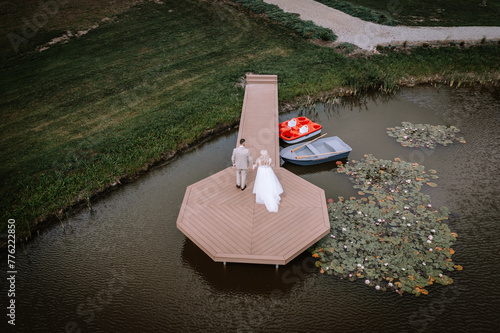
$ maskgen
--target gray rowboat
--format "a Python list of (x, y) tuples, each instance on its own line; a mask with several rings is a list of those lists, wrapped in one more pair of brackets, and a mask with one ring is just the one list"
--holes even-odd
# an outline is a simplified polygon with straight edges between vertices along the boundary
[(334, 135), (334, 137), (319, 138), (308, 143), (304, 144), (298, 144), (287, 147), (280, 151), (280, 155), (283, 161), (299, 165), (313, 165), (347, 158), (352, 149), (338, 137)]

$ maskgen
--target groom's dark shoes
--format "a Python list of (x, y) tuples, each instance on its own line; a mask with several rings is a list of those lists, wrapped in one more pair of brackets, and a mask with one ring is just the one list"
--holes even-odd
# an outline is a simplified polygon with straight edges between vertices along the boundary
[(241, 189), (242, 191), (246, 189), (246, 185), (245, 187), (242, 187)]
[(236, 188), (240, 188), (240, 185), (236, 185)]

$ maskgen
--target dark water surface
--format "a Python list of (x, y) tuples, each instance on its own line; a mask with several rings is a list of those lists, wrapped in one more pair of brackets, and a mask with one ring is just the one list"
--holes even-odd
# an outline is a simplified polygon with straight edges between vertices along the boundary
[[(276, 270), (274, 266), (239, 264), (214, 263), (176, 228), (176, 221), (186, 187), (230, 165), (230, 155), (236, 141), (236, 132), (215, 139), (188, 153), (169, 165), (153, 171), (143, 178), (116, 191), (93, 206), (92, 211), (86, 210), (64, 222), (65, 230), (58, 224), (48, 228), (16, 255), (16, 332), (393, 332), (448, 332), (497, 331), (499, 326), (500, 271), (499, 152), (500, 99), (488, 91), (426, 88), (402, 89), (393, 97), (367, 97), (328, 109), (319, 106), (314, 112), (298, 111), (280, 116), (280, 122), (295, 116), (304, 115), (323, 125), (323, 133), (339, 136), (353, 148), (350, 159), (359, 159), (368, 152), (385, 159), (401, 158), (438, 170), (437, 188), (426, 188), (434, 206), (446, 205), (451, 211), (450, 228), (460, 235), (455, 245), (454, 261), (464, 267), (463, 271), (451, 273), (456, 283), (450, 286), (431, 286), (429, 295), (419, 297), (379, 292), (360, 281), (354, 283), (321, 274), (314, 268), (314, 260), (306, 253)], [(402, 121), (457, 126), (467, 141), (432, 150), (403, 147), (385, 133), (386, 128), (400, 125)], [(328, 197), (357, 195), (346, 175), (334, 174), (334, 163), (311, 167), (285, 166), (290, 170), (324, 189)], [(1, 294), (3, 313), (0, 327), (6, 327), (6, 282), (3, 278)], [(0, 267), (4, 273), (7, 269), (5, 257)]]

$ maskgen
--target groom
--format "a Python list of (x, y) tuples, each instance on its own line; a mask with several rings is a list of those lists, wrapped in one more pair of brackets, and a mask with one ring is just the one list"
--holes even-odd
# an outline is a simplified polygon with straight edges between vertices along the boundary
[(233, 167), (236, 167), (236, 187), (242, 190), (246, 189), (245, 181), (246, 183), (246, 178), (247, 170), (248, 166), (253, 165), (253, 160), (251, 155), (249, 151), (245, 146), (245, 139), (241, 138), (240, 141), (240, 146), (234, 149), (231, 160), (232, 160)]

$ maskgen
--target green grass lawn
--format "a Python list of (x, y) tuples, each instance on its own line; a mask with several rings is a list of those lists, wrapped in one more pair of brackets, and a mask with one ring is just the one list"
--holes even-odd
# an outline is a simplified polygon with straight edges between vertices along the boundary
[(351, 15), (367, 20), (385, 24), (389, 22), (388, 18), (395, 20), (399, 25), (422, 26), (500, 26), (500, 1), (494, 0), (487, 0), (487, 6), (480, 6), (481, 0), (393, 0), (385, 1), (363, 0), (317, 0), (317, 1), (338, 9), (343, 11)]
[[(19, 55), (64, 34), (68, 30), (74, 31), (85, 30), (96, 24), (101, 24), (103, 19), (110, 18), (127, 11), (137, 0), (104, 1), (100, 0), (73, 0), (69, 1), (53, 0), (24, 0), (20, 1), (0, 1), (0, 53), (1, 65), (4, 66), (6, 59)], [(21, 43), (18, 37), (25, 38)], [(25, 33), (30, 37), (26, 39)]]
[(304, 40), (279, 25), (228, 2), (187, 0), (183, 1), (164, 0), (162, 5), (150, 2), (137, 6), (118, 16), (115, 22), (104, 24), (81, 38), (52, 48), (41, 53), (33, 52), (12, 60), (0, 72), (0, 138), (1, 233), (5, 233), (7, 219), (16, 218), (18, 235), (30, 233), (37, 217), (56, 212), (80, 200), (86, 201), (94, 193), (124, 176), (137, 174), (147, 165), (199, 139), (209, 130), (223, 124), (235, 124), (239, 119), (244, 91), (235, 85), (247, 72), (278, 75), (280, 101), (290, 101), (299, 96), (327, 91), (342, 86), (361, 91), (366, 89), (393, 88), (403, 79), (439, 76), (469, 81), (494, 79), (498, 84), (500, 46), (494, 45), (472, 48), (417, 49), (409, 55), (398, 53), (356, 59), (343, 57), (332, 48), (322, 47)]

